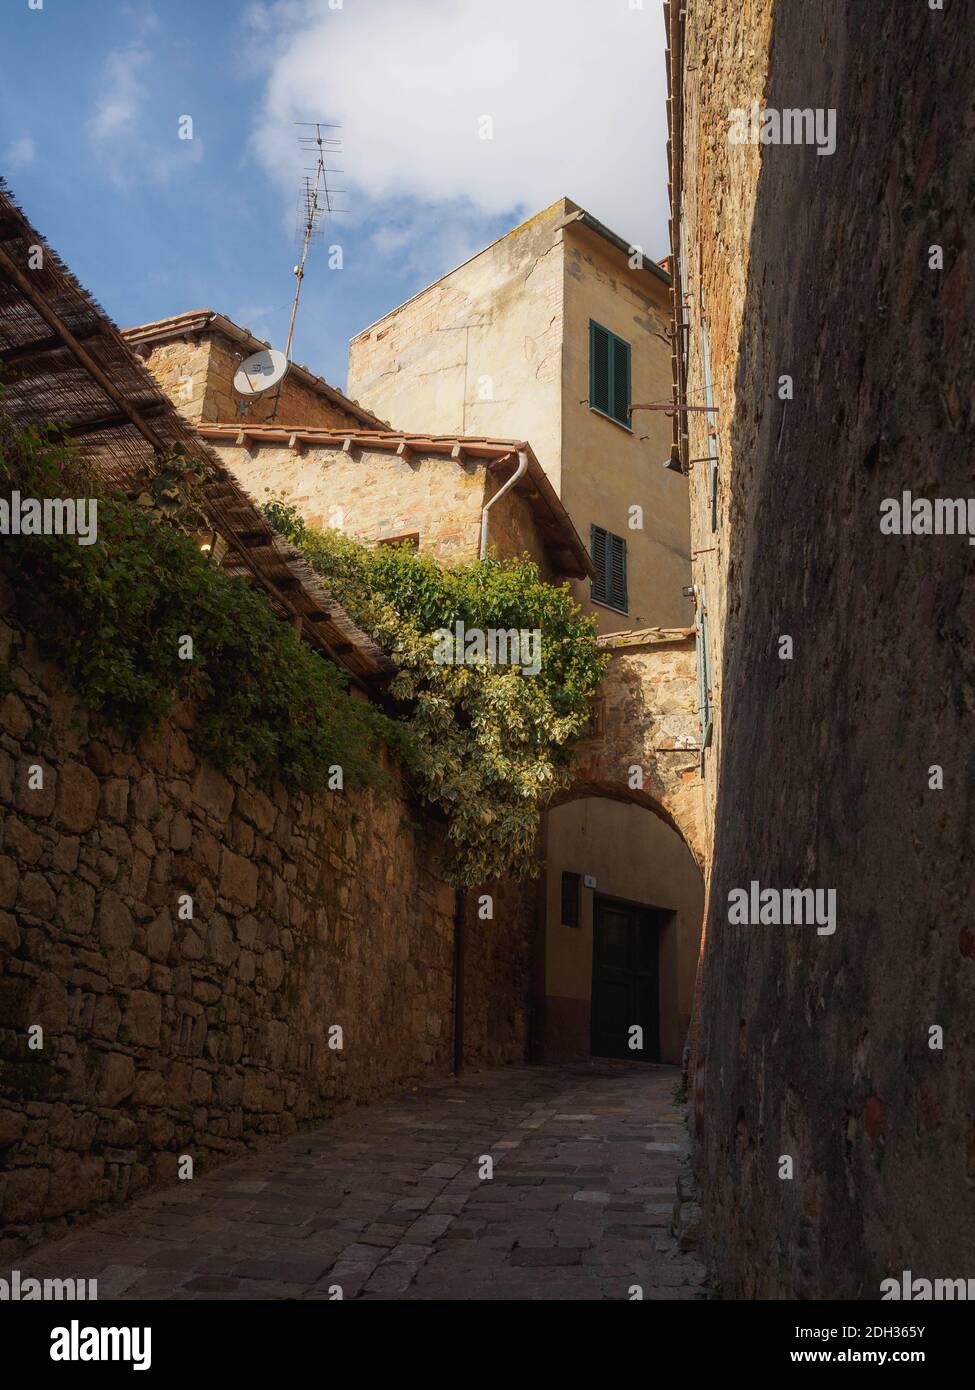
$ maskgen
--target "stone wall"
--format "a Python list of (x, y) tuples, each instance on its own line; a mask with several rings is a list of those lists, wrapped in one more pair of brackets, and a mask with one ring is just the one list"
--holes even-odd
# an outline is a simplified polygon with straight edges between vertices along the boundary
[(648, 808), (681, 835), (700, 869), (704, 861), (696, 668), (693, 636), (685, 630), (651, 629), (643, 632), (608, 634), (600, 639), (600, 648), (612, 657), (597, 696), (593, 733), (573, 749), (570, 790), (559, 798), (564, 801), (584, 796), (605, 796)]
[[(714, 822), (698, 1081), (706, 1247), (713, 1275), (731, 1297), (877, 1299), (884, 1277), (970, 1277), (975, 1239), (975, 1094), (971, 1057), (975, 1011), (975, 941), (971, 925), (975, 581), (965, 536), (881, 535), (880, 506), (886, 497), (970, 497), (975, 284), (964, 226), (973, 181), (972, 144), (959, 137), (959, 115), (969, 101), (970, 17), (962, 5), (848, 5), (836, 0), (713, 0), (687, 7), (683, 165), (691, 314), (691, 401), (701, 401), (700, 316), (709, 324), (719, 435), (718, 527), (711, 531), (706, 467), (691, 471), (695, 523), (696, 581), (707, 585), (719, 737), (707, 773)], [(728, 891), (751, 883), (836, 891), (836, 933), (820, 936), (814, 926), (729, 926)], [(811, 146), (729, 146), (728, 111), (751, 104), (836, 111), (836, 153), (820, 156)], [(690, 456), (706, 454), (700, 420), (692, 425)], [(780, 1157), (792, 1157), (794, 1177), (780, 1177)], [(943, 269), (931, 267), (932, 245), (943, 247)], [(792, 659), (780, 659), (784, 634), (793, 640)], [(933, 1027), (944, 1029), (943, 1048), (930, 1046)], [(781, 376), (792, 377), (792, 399), (780, 394)]]
[(239, 396), (233, 389), (233, 378), (244, 356), (260, 347), (237, 344), (219, 333), (212, 332), (147, 344), (146, 366), (186, 419), (194, 423), (272, 422), (282, 426), (302, 425), (307, 428), (362, 428), (362, 421), (323, 394), (293, 368), (279, 386), (255, 398)]
[[(478, 558), (482, 507), (502, 484), (480, 463), (459, 464), (442, 454), (415, 454), (408, 460), (388, 450), (357, 449), (350, 454), (337, 447), (304, 446), (300, 454), (286, 447), (255, 442), (248, 447), (212, 442), (218, 455), (250, 495), (261, 501), (272, 495), (297, 506), (303, 517), (315, 528), (335, 527), (364, 542), (418, 533), (420, 550), (431, 554), (442, 563), (470, 563)], [(528, 501), (513, 488), (489, 512), (489, 545), (501, 558), (529, 554), (540, 566), (544, 579), (553, 575)]]
[[(10, 683), (0, 713), (0, 1253), (97, 1207), (175, 1179), (178, 1156), (191, 1155), (198, 1171), (255, 1144), (323, 1119), (336, 1110), (452, 1070), (455, 893), (439, 879), (444, 837), (393, 784), (386, 794), (331, 793), (319, 798), (259, 786), (240, 772), (224, 776), (192, 753), (190, 711), (135, 744), (87, 715), (64, 689), (58, 671), (11, 619), (5, 602), (0, 659), (9, 663)], [(496, 898), (493, 921), (478, 921), (472, 899), (465, 932), (465, 1063), (477, 1067), (525, 1060), (534, 886), (484, 888)], [(329, 1049), (330, 1026), (343, 1029), (343, 1050)], [(28, 1047), (33, 1025), (43, 1027), (43, 1049)], [(31, 789), (31, 768), (43, 769), (43, 787)]]

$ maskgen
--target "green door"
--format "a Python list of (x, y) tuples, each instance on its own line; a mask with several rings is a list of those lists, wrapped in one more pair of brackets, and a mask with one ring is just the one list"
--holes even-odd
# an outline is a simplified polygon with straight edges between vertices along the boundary
[[(659, 1062), (659, 929), (671, 914), (657, 910), (596, 897), (594, 904), (593, 931), (593, 963), (591, 1009), (591, 1051), (592, 1055)], [(643, 1050), (629, 1047), (633, 1025), (643, 1028)]]

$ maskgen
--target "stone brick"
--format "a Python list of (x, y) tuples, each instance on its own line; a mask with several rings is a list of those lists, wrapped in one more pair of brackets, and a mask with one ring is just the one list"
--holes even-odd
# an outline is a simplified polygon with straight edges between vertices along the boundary
[(55, 814), (60, 824), (70, 832), (79, 834), (87, 832), (94, 826), (98, 811), (101, 790), (99, 780), (90, 769), (82, 763), (70, 761), (62, 764), (58, 776)]
[(258, 872), (256, 865), (225, 847), (221, 854), (219, 891), (221, 896), (226, 897), (252, 908), (257, 904)]
[(17, 897), (20, 876), (18, 868), (14, 859), (7, 855), (0, 855), (0, 907), (5, 908), (13, 907)]
[(32, 726), (32, 720), (29, 712), (20, 697), (15, 692), (9, 692), (0, 703), (0, 726), (13, 738), (19, 741), (25, 740), (29, 734)]
[(182, 852), (189, 849), (192, 842), (192, 825), (188, 818), (180, 812), (173, 817), (170, 829), (170, 844), (172, 849), (177, 852)]
[(0, 945), (3, 949), (12, 953), (19, 947), (21, 940), (20, 928), (15, 917), (9, 912), (0, 912)]
[[(53, 767), (42, 759), (34, 756), (19, 759), (16, 767), (14, 800), (16, 808), (21, 812), (36, 819), (49, 817), (54, 810), (56, 791), (56, 775)], [(30, 786), (40, 778), (41, 786)]]
[(162, 911), (154, 920), (148, 929), (147, 936), (147, 948), (150, 956), (155, 960), (164, 961), (168, 959), (174, 935), (173, 925), (170, 912), (168, 908)]
[(101, 1055), (97, 1094), (97, 1103), (107, 1106), (115, 1106), (132, 1092), (136, 1071), (133, 1058), (123, 1053), (113, 1052)]
[(192, 784), (192, 798), (194, 803), (220, 823), (226, 822), (230, 814), (234, 798), (234, 790), (232, 785), (227, 779), (208, 764), (201, 763)]
[(102, 893), (97, 912), (97, 927), (101, 943), (104, 949), (111, 951), (127, 950), (132, 944), (135, 933), (135, 925), (131, 911), (114, 891), (107, 889)]
[(128, 780), (123, 778), (108, 778), (102, 788), (102, 806), (103, 814), (115, 822), (124, 823), (128, 814), (129, 784)]
[(56, 919), (59, 925), (74, 933), (85, 934), (91, 929), (95, 910), (95, 890), (91, 885), (79, 879), (68, 879), (61, 889), (57, 902)]
[(53, 921), (57, 899), (45, 877), (38, 873), (31, 872), (24, 875), (20, 881), (16, 905), (18, 913), (48, 922)]
[(127, 1007), (123, 1016), (121, 1035), (123, 1041), (142, 1047), (155, 1048), (159, 1043), (162, 1012), (160, 998), (156, 995), (146, 990), (137, 990), (130, 993)]
[(156, 780), (152, 773), (147, 772), (136, 782), (132, 790), (131, 801), (132, 814), (139, 820), (145, 822), (151, 821), (157, 814), (159, 809), (159, 800)]

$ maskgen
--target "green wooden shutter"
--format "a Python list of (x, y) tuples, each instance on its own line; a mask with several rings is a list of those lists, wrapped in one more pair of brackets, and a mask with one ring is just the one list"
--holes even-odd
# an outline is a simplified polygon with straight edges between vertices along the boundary
[(610, 333), (594, 322), (590, 320), (590, 388), (589, 397), (591, 406), (606, 413), (610, 413)]
[(607, 602), (606, 580), (607, 574), (607, 532), (602, 528), (592, 524), (590, 551), (593, 564), (597, 572), (596, 578), (592, 581), (591, 590), (591, 597), (598, 602)]
[(620, 424), (629, 425), (630, 421), (628, 410), (630, 402), (630, 345), (613, 336), (612, 343), (612, 409), (610, 413)]
[(608, 601), (613, 607), (626, 611), (628, 606), (627, 591), (627, 565), (626, 542), (624, 538), (614, 535), (609, 535), (610, 546), (607, 589), (609, 596)]
[(590, 378), (589, 405), (629, 428), (631, 423), (628, 411), (631, 398), (631, 349), (629, 344), (590, 319)]
[(590, 550), (594, 566), (598, 577), (591, 582), (591, 599), (626, 612), (628, 607), (627, 586), (627, 566), (626, 539), (592, 524)]

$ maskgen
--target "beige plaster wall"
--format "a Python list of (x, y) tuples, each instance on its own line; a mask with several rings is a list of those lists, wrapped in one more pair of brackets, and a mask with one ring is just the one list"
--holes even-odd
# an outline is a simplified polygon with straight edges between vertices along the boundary
[[(592, 523), (626, 538), (629, 610), (626, 615), (590, 601), (588, 580), (573, 585), (578, 600), (596, 614), (600, 631), (607, 632), (654, 626), (682, 626), (693, 622), (693, 604), (680, 590), (691, 583), (688, 489), (687, 479), (662, 467), (671, 450), (671, 420), (661, 411), (634, 412), (631, 430), (589, 407), (589, 320), (594, 320), (631, 345), (631, 399), (638, 404), (671, 399), (670, 341), (668, 337), (669, 291), (665, 284), (644, 271), (629, 271), (626, 256), (592, 231), (574, 222), (565, 231), (564, 266), (566, 280), (562, 372), (562, 500), (588, 547)], [(630, 507), (642, 507), (642, 528), (630, 529)]]
[[(554, 808), (547, 817), (546, 937), (544, 959), (545, 1060), (588, 1056), (593, 942), (593, 899), (599, 894), (672, 911), (677, 914), (660, 935), (660, 1026), (661, 1060), (679, 1064), (690, 1021), (703, 906), (703, 881), (690, 853), (678, 835), (651, 812), (638, 806), (596, 798), (586, 798)], [(563, 870), (596, 877), (596, 889), (583, 887), (579, 928), (566, 927), (561, 924), (561, 875)]]
[(356, 337), (350, 342), (348, 392), (364, 405), (404, 430), (528, 439), (557, 490), (560, 485), (561, 416), (560, 412), (563, 282), (559, 225), (568, 213), (563, 199), (506, 235)]

